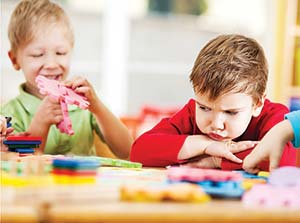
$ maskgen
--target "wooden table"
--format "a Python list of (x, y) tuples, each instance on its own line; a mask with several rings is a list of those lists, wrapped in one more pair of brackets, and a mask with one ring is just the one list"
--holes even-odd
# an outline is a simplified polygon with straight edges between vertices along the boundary
[[(60, 188), (58, 193), (54, 192), (58, 189), (51, 186), (48, 188), (35, 188), (29, 194), (23, 189), (24, 193), (18, 196), (23, 198), (9, 203), (1, 202), (1, 222), (43, 222), (47, 223), (66, 222), (74, 223), (81, 222), (239, 222), (276, 222), (280, 223), (295, 222), (300, 223), (300, 207), (296, 210), (285, 208), (270, 209), (264, 208), (253, 208), (245, 207), (240, 200), (216, 199), (206, 203), (179, 203), (171, 202), (141, 203), (120, 201), (118, 193), (118, 186), (114, 186), (108, 182), (101, 182), (97, 185), (84, 187), (79, 187), (79, 191), (89, 191), (88, 196), (73, 198), (75, 197), (64, 198), (63, 195), (73, 190), (74, 194), (78, 194), (77, 190), (67, 186)], [(157, 172), (158, 176), (161, 173)]]
[(282, 223), (291, 222), (300, 223), (300, 211), (279, 209), (276, 210), (272, 209), (266, 210), (255, 208), (257, 209), (251, 209), (243, 207), (240, 201), (214, 200), (212, 202), (201, 204), (196, 204), (158, 203), (129, 203), (125, 202), (105, 203), (82, 205), (79, 204), (75, 205), (70, 204), (66, 205), (62, 204), (56, 204), (47, 210), (47, 222), (68, 222), (72, 223), (79, 222), (232, 222), (275, 222)]

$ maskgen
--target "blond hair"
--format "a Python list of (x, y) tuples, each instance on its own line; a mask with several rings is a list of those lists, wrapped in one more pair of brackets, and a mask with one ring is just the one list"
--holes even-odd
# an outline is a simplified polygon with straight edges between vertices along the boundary
[(245, 93), (251, 96), (256, 103), (265, 93), (268, 76), (268, 65), (262, 47), (253, 39), (240, 35), (230, 34), (232, 35), (221, 35), (209, 41), (199, 53), (196, 60), (192, 71), (190, 75), (190, 80), (196, 93), (207, 94), (210, 100), (214, 100), (223, 94), (229, 93)]
[(72, 28), (69, 20), (64, 10), (58, 5), (47, 0), (22, 0), (17, 6), (14, 10), (11, 16), (8, 28), (8, 36), (10, 43), (12, 52), (17, 53), (18, 48), (28, 43), (33, 39), (35, 35), (39, 30), (37, 29), (47, 29), (49, 24), (63, 24), (67, 31), (72, 47), (74, 43), (74, 37)]

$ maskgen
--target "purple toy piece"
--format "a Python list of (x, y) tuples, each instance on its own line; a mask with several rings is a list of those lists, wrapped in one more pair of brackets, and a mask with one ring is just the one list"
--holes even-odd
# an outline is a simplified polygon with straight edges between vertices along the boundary
[(59, 123), (57, 124), (57, 128), (63, 133), (64, 133), (68, 134), (73, 136), (74, 132), (72, 128), (72, 123), (69, 116), (67, 104), (73, 104), (83, 109), (87, 109), (89, 105), (89, 103), (85, 97), (76, 93), (72, 89), (67, 87), (59, 82), (55, 80), (51, 80), (46, 78), (46, 77), (40, 75), (36, 77), (36, 82), (41, 94), (45, 95), (46, 94), (51, 97), (55, 99), (60, 101), (60, 103), (63, 115), (63, 120)]
[(174, 181), (183, 181), (198, 182), (207, 180), (215, 182), (238, 181), (242, 180), (242, 176), (240, 173), (236, 172), (219, 170), (215, 169), (205, 169), (186, 167), (172, 167), (167, 170), (167, 176), (169, 180)]
[(300, 205), (300, 190), (299, 186), (275, 186), (268, 184), (256, 184), (248, 191), (243, 195), (242, 199), (242, 203), (246, 206), (258, 208), (262, 207), (271, 208), (278, 208), (283, 207), (294, 208), (299, 209)]
[(271, 172), (269, 177), (268, 180), (270, 184), (277, 186), (300, 186), (300, 169), (299, 167), (289, 166), (285, 166), (276, 169)]

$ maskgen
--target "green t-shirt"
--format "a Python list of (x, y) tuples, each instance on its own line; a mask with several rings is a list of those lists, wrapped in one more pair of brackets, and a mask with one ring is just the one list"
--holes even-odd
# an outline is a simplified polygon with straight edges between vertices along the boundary
[[(60, 132), (54, 124), (50, 127), (44, 153), (49, 154), (61, 154), (84, 155), (96, 155), (96, 151), (94, 145), (94, 136), (93, 132), (95, 131), (104, 142), (103, 137), (95, 118), (93, 117), (92, 113), (87, 110), (83, 110), (74, 105), (68, 105), (69, 116), (72, 122), (72, 127), (75, 133), (71, 136)], [(41, 103), (40, 99), (24, 91), (24, 83), (19, 88), (20, 94), (15, 98), (9, 101), (8, 103), (1, 107), (1, 114), (4, 116), (9, 116), (13, 118), (11, 122), (15, 133), (28, 131), (27, 130), (37, 109)]]

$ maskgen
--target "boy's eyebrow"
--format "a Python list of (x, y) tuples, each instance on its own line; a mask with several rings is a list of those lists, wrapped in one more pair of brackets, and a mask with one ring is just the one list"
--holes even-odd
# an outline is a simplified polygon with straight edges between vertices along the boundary
[(205, 107), (210, 108), (210, 107), (204, 104), (202, 104), (199, 102), (195, 100), (196, 104), (200, 106), (204, 106)]
[[(244, 107), (241, 107), (237, 108), (233, 108), (223, 109), (223, 111), (240, 111), (246, 108)], [(197, 105), (209, 108), (210, 108), (212, 107), (202, 104), (199, 102), (195, 100), (195, 101)]]

